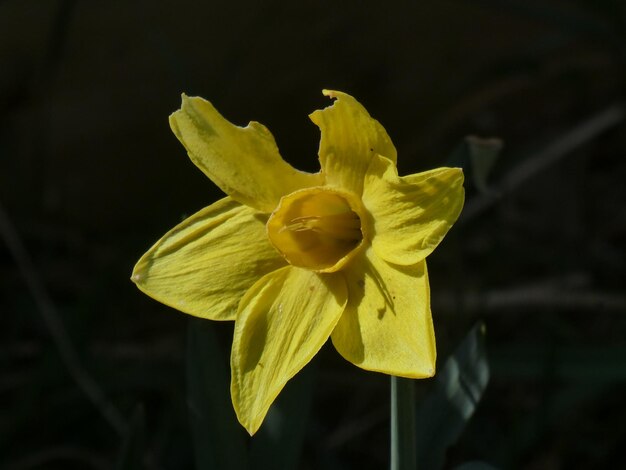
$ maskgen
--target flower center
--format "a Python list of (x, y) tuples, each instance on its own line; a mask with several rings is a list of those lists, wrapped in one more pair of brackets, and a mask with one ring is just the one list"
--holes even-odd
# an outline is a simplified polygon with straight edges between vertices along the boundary
[(363, 210), (360, 202), (355, 196), (325, 187), (314, 187), (300, 190), (283, 197), (267, 223), (267, 233), (272, 244), (290, 264), (320, 272), (333, 272), (338, 270), (354, 257), (363, 243), (364, 234), (361, 214)]

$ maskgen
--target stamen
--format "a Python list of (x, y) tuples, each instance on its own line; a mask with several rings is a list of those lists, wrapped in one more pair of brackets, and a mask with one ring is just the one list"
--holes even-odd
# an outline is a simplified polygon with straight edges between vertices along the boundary
[(362, 238), (361, 223), (357, 213), (350, 211), (342, 214), (333, 214), (321, 216), (311, 215), (313, 216), (302, 216), (294, 218), (280, 229), (280, 232), (287, 230), (294, 232), (302, 232), (308, 230), (329, 236), (338, 240), (359, 242)]

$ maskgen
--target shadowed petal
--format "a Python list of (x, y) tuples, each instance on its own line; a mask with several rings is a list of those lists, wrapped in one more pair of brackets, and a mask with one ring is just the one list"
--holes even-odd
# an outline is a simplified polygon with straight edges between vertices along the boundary
[(394, 163), (383, 157), (375, 156), (366, 175), (363, 202), (370, 214), (374, 230), (372, 245), (378, 255), (389, 262), (402, 265), (412, 265), (423, 259), (433, 251), (459, 216), (464, 203), (463, 172), (458, 168), (440, 168), (399, 178)]
[(393, 375), (414, 378), (431, 377), (435, 371), (436, 348), (430, 308), (430, 294), (425, 260), (414, 266), (393, 266), (378, 257), (370, 247), (362, 258), (354, 263), (345, 273), (349, 294), (349, 300), (345, 311), (332, 334), (332, 341), (338, 352), (346, 359), (361, 368)]
[(323, 184), (323, 178), (320, 173), (312, 174), (296, 170), (281, 158), (274, 139), (269, 130), (259, 123), (252, 122), (246, 127), (235, 126), (219, 114), (212, 104), (200, 97), (188, 97), (183, 94), (181, 109), (170, 115), (170, 126), (177, 137), (186, 149), (191, 159), (210, 179), (228, 195), (239, 202), (267, 213), (273, 211), (281, 197), (298, 189)]
[(286, 267), (267, 275), (254, 285), (246, 294), (240, 304), (235, 328), (231, 358), (232, 377), (231, 386), (232, 400), (239, 420), (251, 435), (257, 431), (271, 404), (289, 379), (305, 366), (324, 344), (335, 326), (345, 306), (347, 295), (344, 278), (337, 274), (319, 274), (300, 268)]
[(169, 232), (151, 248), (138, 262), (131, 278), (144, 293), (165, 304), (191, 315), (216, 320), (234, 320), (240, 297), (262, 276), (285, 265), (284, 260), (269, 243), (265, 231), (266, 216), (227, 197), (198, 212), (185, 220)]

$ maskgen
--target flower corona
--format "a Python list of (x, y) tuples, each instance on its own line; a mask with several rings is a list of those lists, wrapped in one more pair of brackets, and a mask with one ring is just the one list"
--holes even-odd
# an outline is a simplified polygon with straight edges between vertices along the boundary
[(356, 199), (333, 188), (315, 187), (299, 190), (283, 197), (267, 222), (267, 231), (269, 239), (273, 245), (291, 265), (309, 269), (319, 272), (333, 272), (338, 270), (354, 257), (361, 247), (365, 246), (364, 230), (362, 223), (364, 210)]

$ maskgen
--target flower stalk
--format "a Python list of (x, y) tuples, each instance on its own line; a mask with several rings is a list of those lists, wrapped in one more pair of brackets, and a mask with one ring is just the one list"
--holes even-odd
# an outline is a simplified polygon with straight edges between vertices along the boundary
[(416, 444), (415, 415), (415, 399), (414, 380), (391, 375), (391, 470), (415, 470), (417, 467)]

